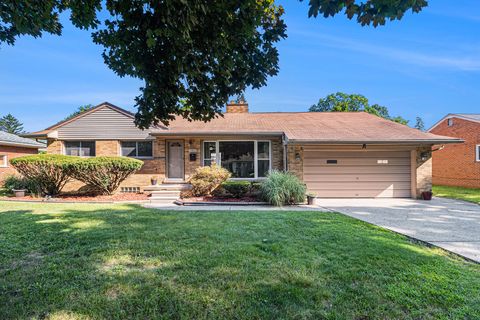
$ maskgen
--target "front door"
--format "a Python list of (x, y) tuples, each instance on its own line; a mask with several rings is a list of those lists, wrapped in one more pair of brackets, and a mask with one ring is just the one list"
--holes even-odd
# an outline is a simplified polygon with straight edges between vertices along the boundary
[(167, 177), (170, 179), (184, 179), (184, 146), (183, 141), (167, 141), (168, 156), (167, 167)]

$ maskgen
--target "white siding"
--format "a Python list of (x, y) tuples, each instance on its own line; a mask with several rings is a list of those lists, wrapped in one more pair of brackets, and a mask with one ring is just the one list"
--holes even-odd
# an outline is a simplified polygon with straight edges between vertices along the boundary
[(95, 111), (82, 117), (59, 128), (58, 129), (58, 139), (63, 140), (117, 140), (140, 139), (144, 139), (149, 137), (149, 134), (147, 130), (144, 131), (137, 128), (134, 123), (134, 119), (126, 115), (107, 107), (101, 107)]

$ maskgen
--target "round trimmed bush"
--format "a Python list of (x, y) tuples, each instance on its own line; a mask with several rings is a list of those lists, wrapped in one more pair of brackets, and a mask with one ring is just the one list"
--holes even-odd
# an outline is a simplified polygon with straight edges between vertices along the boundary
[(241, 198), (245, 196), (250, 192), (251, 186), (251, 182), (247, 181), (227, 181), (223, 183), (222, 183), (221, 187), (229, 194), (233, 197), (236, 198)]
[(15, 169), (28, 179), (34, 181), (41, 193), (47, 195), (58, 195), (65, 185), (70, 179), (74, 166), (79, 160), (79, 158), (70, 156), (46, 154), (39, 154), (37, 155), (20, 157), (12, 159), (10, 162)]
[(192, 186), (191, 194), (195, 196), (205, 196), (209, 195), (231, 176), (230, 172), (222, 167), (215, 164), (213, 164), (210, 166), (200, 167), (196, 169), (189, 181)]
[(143, 161), (136, 159), (124, 157), (94, 157), (92, 158), (82, 158), (74, 164), (71, 174), (72, 177), (84, 183), (89, 187), (97, 191), (101, 194), (111, 194), (115, 192), (123, 181), (138, 170), (143, 166)]
[(262, 182), (261, 187), (260, 187), (262, 196), (266, 201), (275, 206), (281, 206), (305, 202), (306, 192), (306, 185), (292, 173), (273, 170), (268, 176), (266, 180)]

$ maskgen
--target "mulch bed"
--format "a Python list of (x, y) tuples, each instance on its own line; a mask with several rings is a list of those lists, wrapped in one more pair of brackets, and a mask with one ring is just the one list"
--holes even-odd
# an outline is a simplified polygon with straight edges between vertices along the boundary
[(259, 202), (258, 198), (250, 197), (235, 198), (215, 197), (211, 196), (208, 196), (204, 197), (198, 197), (182, 198), (182, 201), (187, 202), (226, 202), (224, 203), (233, 202)]
[(61, 202), (111, 202), (134, 201), (144, 201), (149, 200), (149, 195), (140, 193), (119, 193), (112, 195), (100, 195), (96, 196), (92, 195), (86, 195), (64, 194), (49, 198), (38, 198), (30, 196), (20, 197), (0, 197), (0, 200), (30, 201), (38, 201)]

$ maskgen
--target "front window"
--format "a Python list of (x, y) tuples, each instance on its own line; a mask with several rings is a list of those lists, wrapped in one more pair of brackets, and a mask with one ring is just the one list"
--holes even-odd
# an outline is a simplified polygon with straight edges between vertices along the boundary
[(64, 143), (65, 147), (65, 154), (71, 156), (90, 157), (94, 157), (96, 154), (96, 150), (95, 141), (67, 141)]
[(122, 141), (121, 144), (121, 152), (122, 156), (128, 157), (139, 158), (153, 158), (153, 141)]
[(476, 145), (476, 161), (479, 162), (480, 162), (480, 145)]
[(0, 167), (8, 167), (8, 156), (6, 155), (0, 155)]
[(253, 141), (219, 141), (219, 151), (221, 159), (221, 166), (232, 173), (232, 178), (255, 178), (255, 172), (254, 159), (255, 149)]
[(266, 177), (271, 168), (271, 158), (270, 141), (207, 141), (203, 143), (203, 165), (206, 166), (216, 163), (230, 171), (233, 179), (253, 179)]

